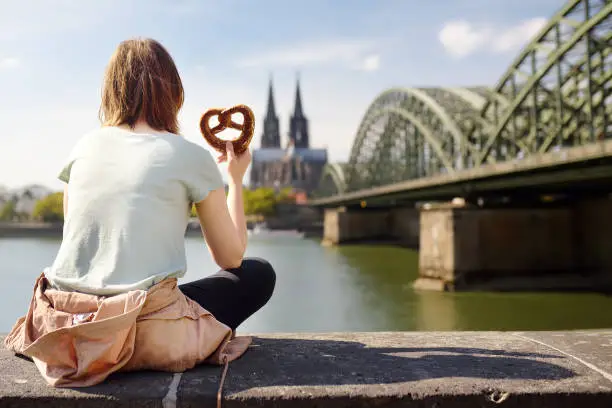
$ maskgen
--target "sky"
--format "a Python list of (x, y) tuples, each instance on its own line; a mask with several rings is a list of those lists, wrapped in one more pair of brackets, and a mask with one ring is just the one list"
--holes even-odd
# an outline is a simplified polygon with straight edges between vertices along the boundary
[(299, 74), (304, 109), (309, 121), (311, 147), (328, 147), (330, 161), (346, 161), (363, 115), (377, 95), (391, 87), (495, 85), (516, 55), (563, 4), (563, 0), (345, 0), (328, 1), (246, 0), (0, 0), (0, 186), (15, 188), (30, 184), (42, 184), (58, 191), (63, 185), (56, 177), (72, 147), (83, 134), (99, 126), (98, 113), (103, 72), (112, 53), (121, 40), (133, 37), (151, 37), (161, 42), (173, 56), (183, 80), (186, 94), (185, 104), (180, 116), (182, 134), (188, 139), (208, 148), (199, 131), (199, 118), (206, 109), (244, 103), (252, 108), (256, 116), (256, 133), (251, 146), (259, 147), (269, 79), (273, 78), (276, 105), (284, 144), (294, 101), (296, 79)]

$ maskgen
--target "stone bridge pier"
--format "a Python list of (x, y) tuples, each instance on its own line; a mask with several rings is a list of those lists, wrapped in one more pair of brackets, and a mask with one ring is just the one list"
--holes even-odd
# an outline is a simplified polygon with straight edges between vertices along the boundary
[(419, 269), (419, 278), (415, 283), (416, 288), (443, 290), (567, 290), (605, 290), (612, 287), (612, 200), (606, 198), (582, 200), (550, 208), (484, 208), (443, 204), (424, 206), (421, 210)]
[(486, 290), (610, 290), (612, 286), (612, 202), (609, 198), (590, 198), (549, 207), (489, 208), (472, 205), (447, 203), (429, 204), (417, 208), (367, 209), (350, 209), (344, 208), (326, 209), (324, 223), (324, 243), (333, 245), (352, 242), (383, 241), (397, 241), (406, 246), (419, 248), (419, 277), (414, 284), (415, 288), (441, 291)]
[(387, 209), (349, 209), (345, 207), (325, 209), (324, 220), (323, 243), (329, 245), (336, 245), (346, 243), (376, 241), (392, 241), (408, 247), (419, 247), (419, 230), (420, 216), (418, 208), (402, 207)]

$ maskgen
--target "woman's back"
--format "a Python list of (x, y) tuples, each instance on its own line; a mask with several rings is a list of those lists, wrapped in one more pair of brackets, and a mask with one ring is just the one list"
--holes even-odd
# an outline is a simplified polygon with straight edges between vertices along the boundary
[[(249, 342), (230, 339), (232, 331), (269, 301), (275, 287), (276, 275), (271, 265), (263, 259), (244, 258), (247, 242), (242, 181), (251, 159), (249, 150), (236, 155), (230, 141), (216, 162), (227, 163), (228, 179), (227, 196), (217, 165), (208, 151), (179, 137), (178, 114), (184, 99), (182, 83), (174, 62), (162, 45), (151, 39), (132, 39), (120, 43), (105, 71), (100, 114), (102, 128), (85, 135), (75, 146), (59, 176), (66, 184), (64, 199), (64, 238), (55, 262), (37, 279), (27, 314), (19, 319), (5, 339), (5, 348), (32, 358), (48, 383), (58, 386), (81, 386), (98, 384), (114, 371), (141, 369), (181, 371), (204, 362), (228, 362), (244, 352)], [(197, 280), (180, 284), (176, 278), (183, 276), (186, 270), (184, 239), (190, 203), (194, 203), (202, 227), (202, 234), (212, 258), (222, 270)]]
[(223, 186), (221, 175), (210, 153), (201, 147), (169, 132), (151, 133), (140, 133), (115, 126), (98, 129), (84, 136), (76, 145), (59, 178), (68, 183), (68, 206), (65, 219), (63, 242), (53, 265), (45, 271), (45, 276), (59, 289), (106, 295), (137, 289), (145, 289), (167, 277), (182, 277), (186, 270), (184, 238), (191, 202), (200, 202), (212, 191)]

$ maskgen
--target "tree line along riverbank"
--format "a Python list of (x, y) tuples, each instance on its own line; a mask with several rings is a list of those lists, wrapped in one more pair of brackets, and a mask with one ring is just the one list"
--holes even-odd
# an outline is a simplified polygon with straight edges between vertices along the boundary
[[(311, 235), (318, 235), (322, 229), (318, 214), (300, 203), (300, 193), (288, 188), (279, 190), (268, 188), (244, 189), (244, 204), (248, 227), (252, 229), (256, 224), (264, 224), (268, 229), (285, 230), (305, 230)], [(63, 192), (53, 192), (37, 200), (34, 204), (30, 212), (20, 211), (15, 201), (9, 200), (0, 204), (0, 237), (61, 237), (63, 230)], [(195, 206), (191, 206), (191, 220), (186, 230), (186, 236), (196, 236), (201, 234)]]

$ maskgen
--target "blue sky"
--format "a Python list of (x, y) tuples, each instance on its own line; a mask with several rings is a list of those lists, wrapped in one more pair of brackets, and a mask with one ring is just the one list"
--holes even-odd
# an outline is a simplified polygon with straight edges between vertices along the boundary
[[(182, 130), (186, 138), (205, 146), (198, 127), (199, 116), (209, 107), (245, 103), (252, 107), (260, 124), (265, 108), (269, 75), (273, 74), (277, 110), (280, 117), (281, 133), (285, 137), (294, 96), (296, 73), (300, 73), (304, 109), (309, 119), (312, 147), (328, 147), (331, 161), (347, 160), (355, 132), (367, 107), (379, 93), (390, 87), (494, 85), (517, 53), (564, 2), (557, 0), (338, 0), (334, 1), (228, 0), (120, 0), (91, 1), (79, 0), (0, 0), (0, 185), (14, 187), (39, 182), (57, 190), (63, 185), (54, 178), (73, 145), (82, 134), (98, 126), (97, 116), (102, 75), (110, 55), (121, 40), (136, 36), (153, 37), (166, 46), (175, 59), (186, 88), (186, 103), (181, 115)], [(253, 146), (259, 146), (261, 130), (257, 125)]]

